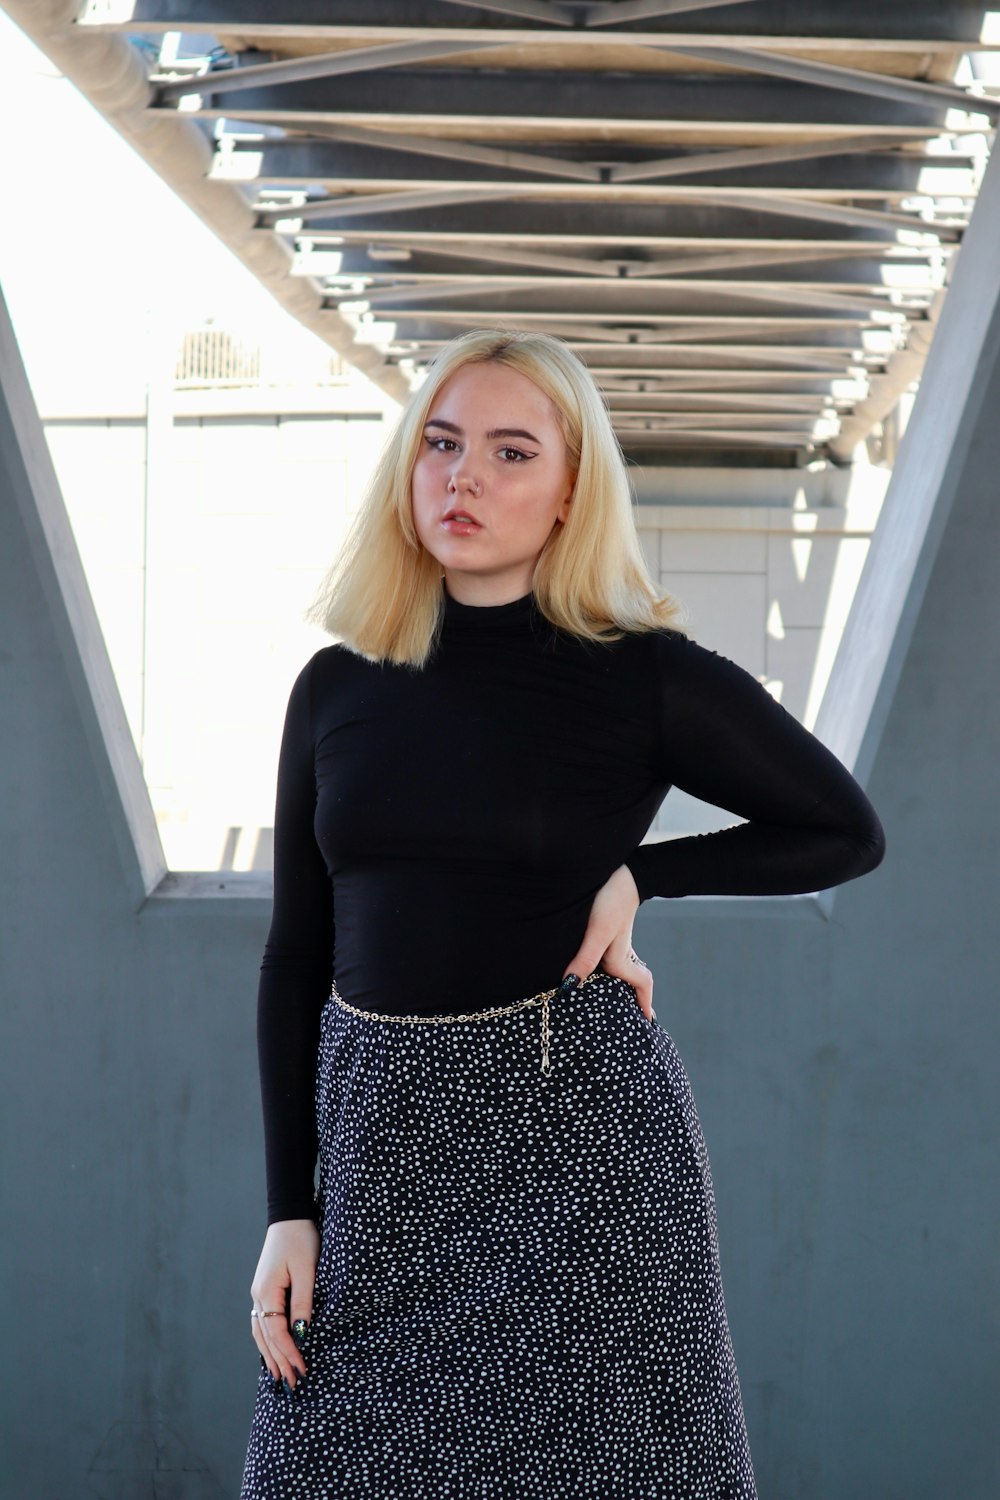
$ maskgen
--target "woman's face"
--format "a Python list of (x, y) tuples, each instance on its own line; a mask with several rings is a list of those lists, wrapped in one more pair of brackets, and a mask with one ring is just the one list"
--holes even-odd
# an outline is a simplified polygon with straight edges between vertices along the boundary
[[(421, 542), (444, 569), (447, 591), (461, 603), (485, 605), (509, 602), (530, 592), (533, 568), (554, 526), (566, 522), (576, 475), (568, 468), (565, 443), (555, 407), (537, 385), (515, 370), (496, 362), (464, 365), (443, 384), (431, 406), (410, 481), (414, 523)], [(450, 519), (456, 512), (470, 517), (468, 522)]]

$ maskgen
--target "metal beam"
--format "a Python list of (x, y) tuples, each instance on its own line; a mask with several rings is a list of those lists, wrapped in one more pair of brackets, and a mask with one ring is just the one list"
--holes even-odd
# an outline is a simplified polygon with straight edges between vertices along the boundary
[[(614, 390), (606, 390), (613, 413), (628, 410), (682, 414), (686, 412), (721, 413), (727, 411), (753, 413), (764, 413), (778, 411), (804, 415), (809, 412), (820, 413), (831, 410), (835, 404), (832, 398), (822, 393), (757, 394), (710, 390), (701, 392)], [(635, 403), (632, 407), (614, 405), (617, 397), (624, 403)]]
[[(958, 202), (970, 210), (975, 194), (958, 188), (931, 190), (892, 185), (869, 178), (865, 184), (840, 184), (830, 180), (801, 186), (780, 182), (730, 188), (692, 184), (610, 185), (595, 181), (556, 184), (487, 170), (479, 173), (461, 171), (457, 165), (411, 173), (391, 168), (366, 170), (355, 150), (343, 148), (354, 159), (341, 163), (341, 169), (321, 173), (294, 172), (285, 176), (279, 171), (261, 173), (257, 178), (260, 193), (302, 191), (323, 184), (329, 194), (359, 192), (368, 194), (416, 191), (435, 191), (444, 186), (470, 193), (498, 189), (519, 200), (564, 203), (593, 202), (616, 209), (624, 203), (644, 202), (661, 208), (679, 203), (711, 206), (722, 193), (741, 193), (749, 204), (768, 201), (780, 194), (780, 201), (813, 202), (816, 194), (824, 201), (863, 212), (900, 213), (904, 223), (937, 223), (935, 219), (924, 220), (901, 206), (916, 198), (936, 212), (940, 202), (951, 219), (959, 211), (951, 207)], [(869, 210), (861, 206), (868, 199), (880, 206)], [(882, 203), (897, 205), (883, 210)]]
[(499, 262), (590, 277), (604, 277), (617, 274), (616, 267), (622, 263), (609, 260), (590, 260), (580, 257), (531, 251), (518, 245), (504, 245), (502, 249), (492, 246), (456, 246), (422, 242), (415, 238), (409, 243), (409, 248), (437, 256), (495, 264)]
[(787, 431), (813, 434), (818, 424), (832, 419), (824, 413), (792, 413), (783, 411), (756, 413), (738, 411), (728, 412), (699, 411), (688, 414), (623, 408), (610, 414), (615, 425), (632, 420), (652, 423), (661, 431), (689, 432), (692, 423), (701, 430), (740, 430), (753, 433), (780, 423)]
[(682, 431), (661, 428), (659, 424), (648, 422), (641, 427), (630, 424), (615, 424), (616, 431), (632, 440), (640, 436), (648, 436), (675, 446), (709, 445), (714, 448), (727, 443), (744, 446), (773, 448), (782, 447), (810, 449), (815, 447), (818, 440), (800, 433), (777, 430), (765, 432), (742, 433), (734, 428), (723, 432), (694, 428), (689, 428)]
[[(823, 348), (812, 345), (784, 346), (728, 343), (708, 344), (675, 342), (655, 347), (648, 344), (639, 347), (631, 342), (589, 341), (578, 329), (566, 333), (567, 342), (598, 376), (611, 370), (624, 378), (635, 372), (651, 372), (658, 377), (673, 372), (679, 378), (691, 369), (683, 361), (685, 356), (697, 357), (700, 370), (712, 360), (717, 362), (712, 368), (721, 376), (741, 376), (759, 368), (766, 378), (856, 379), (880, 372), (882, 365), (865, 354), (848, 348)], [(441, 338), (422, 337), (416, 340), (419, 349), (414, 353), (409, 342), (410, 356), (419, 362), (429, 361), (446, 340)], [(627, 353), (640, 357), (642, 363), (631, 365), (622, 358)], [(662, 361), (653, 367), (647, 361), (661, 355)]]
[[(681, 156), (682, 171), (668, 170), (679, 159), (606, 162), (606, 152), (591, 145), (594, 160), (473, 146), (462, 142), (316, 123), (311, 134), (245, 141), (224, 134), (217, 146), (212, 176), (223, 180), (280, 182), (283, 186), (325, 184), (331, 189), (356, 185), (390, 191), (449, 184), (487, 187), (511, 182), (525, 189), (563, 196), (563, 183), (583, 184), (600, 197), (659, 199), (681, 192), (705, 196), (732, 172), (690, 171), (689, 158)], [(821, 188), (824, 198), (893, 200), (918, 194), (929, 197), (974, 197), (975, 175), (968, 157), (933, 158), (937, 186), (928, 187), (922, 178), (931, 159), (910, 153), (855, 150), (842, 154), (835, 143), (797, 147), (804, 160), (756, 161), (748, 186), (738, 180), (732, 183), (734, 190), (812, 195), (817, 189), (816, 155), (828, 161)], [(703, 164), (715, 157), (745, 157), (745, 169), (758, 156), (793, 156), (792, 148), (776, 148), (774, 152), (708, 153), (697, 157)]]
[(728, 413), (701, 412), (684, 415), (624, 409), (610, 414), (615, 428), (619, 430), (646, 430), (686, 437), (695, 432), (705, 436), (712, 431), (752, 437), (779, 429), (789, 436), (796, 435), (806, 439), (814, 438), (817, 428), (831, 423), (825, 414), (794, 414), (779, 412), (757, 414), (736, 412)]
[[(676, 305), (677, 310), (662, 310), (644, 303), (631, 308), (612, 302), (598, 303), (593, 299), (589, 282), (578, 290), (583, 293), (562, 305), (530, 298), (530, 292), (518, 298), (516, 289), (479, 291), (475, 284), (463, 289), (471, 305), (451, 305), (451, 299), (443, 298), (438, 302), (431, 288), (425, 289), (422, 298), (410, 300), (388, 288), (384, 297), (366, 290), (350, 294), (339, 288), (329, 294), (329, 305), (366, 302), (390, 318), (425, 318), (435, 321), (469, 321), (479, 317), (515, 322), (519, 318), (533, 322), (547, 317), (570, 325), (582, 319), (592, 324), (630, 330), (633, 343), (677, 337), (696, 327), (704, 329), (708, 338), (752, 331), (780, 337), (784, 333), (796, 334), (810, 328), (837, 331), (862, 331), (891, 341), (891, 325), (873, 323), (870, 317), (818, 311), (722, 311), (713, 305), (688, 309), (682, 298)], [(572, 287), (566, 289), (571, 296), (577, 289)]]
[[(706, 189), (702, 196), (686, 188), (653, 205), (662, 214), (664, 202), (700, 207), (704, 202), (708, 208), (729, 207), (748, 212), (893, 232), (893, 239), (898, 242), (897, 230), (953, 242), (958, 242), (966, 223), (928, 221), (911, 214), (874, 210), (775, 193)], [(473, 187), (437, 192), (422, 189), (413, 192), (361, 194), (340, 198), (313, 199), (295, 212), (304, 219), (324, 214), (356, 216), (365, 210), (344, 205), (367, 204), (370, 213), (504, 199), (528, 202), (537, 197), (524, 184), (512, 184), (505, 188), (489, 189)], [(607, 214), (609, 206), (596, 199), (593, 205)], [(290, 217), (287, 210), (273, 213), (273, 217)], [(558, 200), (549, 200), (545, 206), (561, 206)], [(506, 225), (499, 223), (496, 227), (502, 233)], [(258, 212), (271, 212), (263, 205)], [(573, 200), (561, 200), (568, 206)]]
[[(525, 268), (516, 268), (517, 250), (509, 256), (488, 246), (469, 253), (472, 268), (456, 270), (447, 264), (453, 257), (427, 246), (388, 255), (376, 244), (370, 255), (353, 243), (340, 246), (341, 264), (334, 269), (314, 268), (308, 261), (298, 274), (319, 275), (327, 282), (369, 282), (376, 287), (426, 287), (430, 293), (438, 287), (500, 283), (535, 290), (561, 292), (588, 283), (617, 297), (626, 284), (630, 289), (624, 301), (614, 303), (626, 307), (644, 305), (658, 293), (666, 309), (680, 294), (781, 297), (787, 292), (793, 298), (829, 297), (831, 307), (851, 305), (857, 310), (905, 312), (907, 307), (923, 306), (941, 283), (921, 266), (921, 280), (892, 281), (885, 279), (886, 264), (868, 257), (862, 264), (867, 273), (857, 277), (824, 275), (822, 265), (805, 265), (801, 274), (782, 274), (765, 262), (757, 275), (739, 274), (736, 264), (718, 256), (720, 275), (708, 276), (698, 274), (634, 276), (626, 274), (634, 262), (590, 259), (575, 265), (571, 257), (525, 256)], [(302, 231), (301, 243), (309, 244), (308, 231)]]
[(755, 147), (694, 153), (688, 157), (666, 158), (654, 161), (618, 164), (610, 168), (607, 180), (614, 183), (637, 182), (652, 179), (662, 180), (713, 172), (750, 168), (792, 161), (820, 159), (826, 157), (879, 151), (908, 143), (932, 138), (942, 132), (928, 130), (906, 135), (866, 134), (833, 140), (783, 144), (771, 147)]
[(810, 306), (831, 311), (838, 311), (881, 314), (892, 319), (905, 318), (905, 311), (895, 307), (884, 297), (854, 293), (847, 294), (820, 290), (807, 287), (794, 287), (787, 284), (764, 285), (743, 282), (732, 284), (721, 281), (700, 282), (691, 277), (674, 284), (686, 288), (697, 286), (699, 290), (710, 289), (723, 296), (741, 297), (751, 301), (768, 301), (795, 306)]
[[(384, 262), (398, 263), (405, 277), (443, 273), (441, 264), (456, 260), (486, 266), (495, 274), (504, 268), (521, 266), (595, 280), (610, 277), (630, 282), (661, 281), (719, 271), (731, 272), (759, 267), (766, 271), (814, 267), (814, 274), (795, 281), (795, 285), (821, 285), (823, 290), (879, 288), (903, 290), (916, 295), (931, 294), (938, 283), (930, 279), (926, 253), (916, 253), (903, 260), (876, 255), (862, 247), (852, 254), (843, 249), (735, 251), (647, 261), (635, 256), (588, 258), (557, 253), (535, 252), (518, 242), (502, 245), (481, 244), (454, 246), (402, 235), (383, 248), (376, 241), (363, 248), (355, 239), (338, 247), (341, 258), (340, 275), (379, 275)], [(885, 278), (885, 270), (906, 264), (924, 271), (922, 282), (894, 288)], [(843, 263), (835, 276), (823, 270), (826, 262)], [(300, 246), (313, 246), (313, 238), (306, 230), (300, 238)], [(860, 268), (857, 278), (850, 274), (853, 266)]]
[[(330, 19), (331, 6), (311, 0), (288, 0), (279, 8), (270, 0), (215, 0), (210, 8), (201, 0), (145, 0), (109, 5), (108, 0), (90, 0), (82, 8), (78, 25), (94, 31), (224, 33), (239, 32), (261, 38), (368, 38), (383, 31), (454, 33), (460, 28), (443, 26), (437, 4), (416, 0), (378, 1), (378, 21), (373, 21), (373, 0), (337, 0), (336, 21)], [(801, 47), (839, 51), (864, 43), (868, 48), (922, 55), (944, 48), (992, 50), (982, 37), (983, 7), (963, 0), (912, 0), (906, 5), (872, 5), (869, 0), (837, 0), (837, 5), (799, 5), (791, 12)], [(780, 45), (788, 40), (789, 6), (782, 0), (759, 0), (748, 10), (743, 31), (709, 16), (711, 30), (705, 38), (725, 36), (747, 44)], [(516, 45), (532, 45), (544, 34), (547, 45), (608, 45), (604, 28), (559, 29), (540, 32), (536, 25), (504, 28), (504, 36)], [(662, 41), (663, 30), (626, 31), (614, 40)], [(471, 23), (462, 28), (462, 35), (493, 40), (497, 32)], [(680, 12), (679, 40), (690, 39), (693, 25)], [(748, 0), (728, 0), (731, 6), (744, 6)], [(37, 0), (32, 9), (41, 10), (43, 0)]]
[[(1000, 101), (973, 95), (960, 88), (897, 78), (874, 72), (787, 56), (754, 48), (710, 47), (670, 43), (663, 50), (755, 73), (779, 77), (824, 88), (848, 91), (908, 105), (938, 110), (943, 106), (985, 115), (994, 121), (1000, 118)], [(653, 50), (661, 50), (658, 43)]]
[[(756, 266), (772, 266), (821, 263), (826, 260), (861, 259), (876, 259), (865, 247), (837, 248), (830, 249), (737, 251), (647, 261), (628, 268), (624, 277), (629, 280), (640, 280), (649, 277), (668, 277), (715, 270), (729, 270), (746, 269)], [(882, 257), (882, 264), (886, 263), (886, 257)]]
[(913, 215), (863, 209), (799, 198), (792, 198), (785, 194), (773, 194), (767, 197), (726, 190), (717, 190), (712, 193), (714, 203), (740, 208), (750, 209), (767, 214), (776, 214), (814, 219), (824, 222), (875, 228), (903, 228), (915, 233), (935, 236), (943, 240), (958, 241), (964, 226), (922, 220)]
[(482, 216), (455, 209), (415, 214), (405, 225), (396, 220), (368, 227), (314, 223), (305, 232), (314, 246), (376, 242), (385, 246), (422, 244), (427, 248), (483, 249), (495, 255), (509, 246), (555, 254), (600, 251), (610, 259), (624, 250), (628, 257), (654, 253), (663, 257), (769, 252), (835, 252), (847, 259), (862, 257), (892, 265), (899, 261), (944, 259), (957, 252), (957, 244), (942, 244), (930, 238), (923, 244), (908, 244), (867, 231), (819, 235), (819, 226), (792, 223), (780, 229), (770, 221), (747, 225), (743, 216), (716, 214), (710, 203), (672, 205), (668, 218), (661, 206), (631, 203), (618, 205), (612, 221), (605, 206), (579, 202), (568, 215), (562, 202), (511, 201), (500, 222), (484, 233)]
[(858, 376), (841, 376), (829, 370), (799, 369), (778, 370), (750, 362), (743, 366), (632, 364), (610, 362), (613, 351), (606, 351), (600, 362), (590, 359), (588, 366), (595, 378), (624, 389), (677, 391), (724, 390), (779, 394), (798, 390), (803, 394), (829, 392), (833, 382), (852, 385), (852, 390), (863, 394), (867, 387)]
[(263, 204), (254, 210), (263, 225), (271, 225), (280, 220), (297, 219), (304, 222), (313, 217), (332, 213), (342, 218), (353, 218), (372, 213), (395, 213), (417, 208), (433, 208), (447, 205), (502, 200), (511, 196), (510, 190), (501, 189), (491, 190), (470, 188), (452, 191), (360, 194), (339, 198), (312, 199), (303, 204), (275, 206)]
[[(531, 316), (532, 327), (573, 340), (585, 340), (600, 345), (635, 345), (635, 334), (609, 324), (589, 323), (581, 319), (560, 317), (552, 313)], [(481, 314), (473, 319), (470, 315), (420, 309), (413, 312), (402, 310), (394, 320), (400, 322), (420, 319), (445, 324), (450, 330), (458, 325), (504, 328), (510, 327), (510, 319), (494, 313)]]
[[(612, 356), (623, 365), (656, 363), (675, 370), (685, 368), (689, 358), (724, 369), (749, 359), (801, 368), (804, 361), (815, 362), (817, 369), (839, 370), (847, 366), (862, 370), (883, 369), (896, 346), (881, 348), (864, 337), (873, 330), (844, 320), (799, 326), (800, 320), (777, 320), (783, 324), (777, 329), (771, 319), (764, 328), (708, 328), (700, 340), (683, 329), (645, 328), (641, 337), (636, 322), (622, 319), (619, 326), (605, 322), (591, 324), (596, 336), (592, 341), (586, 325), (580, 318), (566, 319), (554, 311), (531, 315), (535, 327), (543, 318), (567, 328), (567, 338), (588, 362), (603, 362)], [(462, 319), (440, 310), (402, 314), (408, 326), (398, 337), (398, 342), (436, 348), (452, 338), (451, 328)], [(606, 340), (614, 334), (615, 347), (610, 349)]]
[(826, 327), (836, 332), (866, 327), (862, 320), (832, 319), (820, 315), (812, 318), (798, 316), (776, 317), (722, 315), (638, 314), (632, 327), (621, 327), (622, 323), (630, 321), (617, 314), (615, 323), (593, 323), (593, 311), (527, 310), (522, 308), (498, 309), (475, 308), (458, 310), (425, 307), (411, 311), (404, 307), (393, 311), (394, 320), (427, 319), (450, 325), (478, 323), (482, 325), (507, 327), (520, 323), (573, 330), (575, 338), (589, 337), (635, 345), (693, 341), (708, 337), (720, 338), (758, 333), (772, 335)]
[(662, 137), (697, 123), (708, 141), (716, 130), (761, 130), (766, 145), (788, 134), (800, 141), (804, 131), (851, 138), (859, 133), (897, 133), (908, 138), (923, 126), (947, 127), (947, 104), (923, 99), (920, 105), (842, 90), (805, 88), (798, 81), (768, 80), (749, 68), (707, 81), (704, 73), (647, 71), (615, 72), (566, 68), (503, 68), (393, 67), (387, 79), (372, 71), (292, 83), (235, 89), (224, 108), (205, 105), (188, 111), (194, 115), (310, 125), (317, 118), (369, 126), (379, 122), (402, 133), (411, 121), (437, 135), (446, 123), (461, 138), (484, 128), (491, 133), (533, 130), (552, 141), (565, 131), (575, 139), (592, 132), (599, 121), (602, 140), (628, 139), (637, 125)]
[(602, 3), (594, 3), (583, 6), (583, 25), (589, 28), (607, 26), (640, 19), (646, 19), (668, 14), (672, 16), (707, 9), (748, 3), (748, 0), (612, 0), (602, 0)]
[[(697, 293), (720, 299), (755, 301), (880, 316), (886, 322), (904, 322), (912, 309), (895, 306), (885, 296), (832, 292), (804, 286), (690, 279), (668, 282), (666, 289), (684, 294)], [(404, 280), (368, 286), (363, 293), (344, 290), (343, 298), (353, 300), (361, 297), (372, 306), (400, 307), (414, 301), (435, 305), (440, 300), (493, 292), (543, 290), (579, 291), (580, 277), (551, 276), (542, 278), (526, 276), (471, 275), (451, 281), (408, 271)], [(604, 275), (597, 284), (616, 291), (621, 287), (622, 278)], [(336, 279), (356, 281), (365, 273), (341, 272)], [(643, 290), (658, 291), (654, 282), (646, 278), (641, 284)]]
[[(685, 411), (742, 409), (745, 404), (749, 410), (763, 411), (773, 409), (763, 404), (743, 403), (733, 398), (740, 393), (725, 387), (695, 386), (692, 390), (669, 387), (654, 390), (645, 384), (639, 389), (605, 378), (600, 382), (604, 397), (613, 413), (633, 402), (644, 411), (667, 410)], [(806, 411), (820, 412), (841, 409), (852, 404), (851, 398), (832, 398), (822, 392), (804, 392), (792, 391), (785, 402), (775, 404), (773, 410)], [(688, 397), (687, 402), (678, 401), (680, 397)], [(749, 387), (746, 393), (749, 401)]]
[[(821, 396), (835, 402), (860, 400), (865, 394), (865, 386), (860, 380), (823, 373), (798, 371), (784, 372), (760, 369), (736, 369), (694, 370), (672, 374), (658, 369), (646, 372), (590, 364), (590, 371), (606, 393), (621, 392), (667, 394), (719, 393), (732, 395), (744, 391), (759, 395), (788, 393), (800, 397)], [(838, 378), (841, 385), (852, 385), (850, 395), (833, 396), (829, 388)]]
[[(671, 363), (660, 362), (656, 367), (643, 363), (641, 367), (683, 373), (687, 372), (687, 366), (676, 362), (678, 356), (696, 356), (703, 364), (710, 359), (720, 361), (715, 367), (721, 374), (742, 368), (735, 361), (750, 361), (756, 367), (765, 367), (780, 375), (785, 368), (796, 374), (809, 374), (805, 367), (808, 363), (816, 367), (811, 373), (833, 377), (859, 368), (867, 374), (866, 355), (856, 348), (812, 345), (784, 345), (745, 343), (707, 344), (674, 342), (660, 351)], [(621, 352), (602, 345), (588, 346), (583, 340), (576, 340), (575, 345), (591, 366), (602, 363)], [(645, 344), (641, 349), (630, 345), (630, 350), (645, 363), (656, 351)], [(632, 367), (620, 363), (616, 368), (625, 371)]]
[[(878, 253), (878, 249), (865, 244), (804, 249), (765, 248), (686, 255), (679, 253), (670, 259), (644, 260), (636, 256), (588, 258), (555, 252), (533, 251), (523, 241), (454, 243), (427, 236), (394, 235), (388, 247), (436, 260), (456, 259), (492, 265), (521, 265), (592, 278), (616, 276), (626, 280), (663, 279), (714, 271), (820, 264), (829, 261), (871, 261), (884, 268), (895, 264), (925, 264), (931, 253), (926, 249), (912, 249), (905, 258)], [(360, 275), (368, 268), (352, 259), (349, 268)], [(365, 251), (371, 259), (376, 259), (377, 242), (373, 242)], [(353, 234), (346, 243), (356, 248), (358, 239)], [(940, 252), (946, 256), (956, 253), (952, 246)], [(313, 237), (306, 232), (301, 239), (313, 242)], [(929, 283), (917, 289), (933, 291)], [(886, 283), (868, 281), (876, 286)]]
[[(243, 90), (249, 87), (272, 86), (388, 68), (455, 55), (473, 50), (468, 45), (430, 41), (398, 44), (315, 55), (228, 69), (211, 70), (201, 74), (166, 80), (151, 79), (157, 105), (191, 95), (214, 96)], [(486, 47), (476, 46), (475, 51), (488, 50), (501, 44), (493, 43)]]
[(849, 461), (854, 449), (878, 423), (885, 419), (911, 384), (920, 378), (942, 311), (945, 293), (943, 288), (935, 298), (924, 319), (914, 322), (907, 339), (906, 345), (891, 357), (884, 375), (873, 378), (867, 397), (857, 404), (852, 415), (843, 421), (838, 435), (829, 441), (831, 456), (841, 461)]
[[(426, 157), (441, 158), (451, 162), (464, 161), (493, 166), (504, 171), (531, 171), (543, 176), (591, 182), (604, 181), (601, 170), (592, 163), (571, 161), (544, 155), (472, 144), (466, 141), (407, 135), (330, 122), (318, 122), (311, 127), (316, 134), (343, 142)], [(300, 141), (296, 145), (308, 144)]]
[(554, 0), (441, 0), (441, 2), (475, 10), (483, 10), (542, 21), (554, 25), (568, 27), (576, 25), (576, 17), (572, 7)]
[[(525, 288), (525, 279), (484, 276), (474, 276), (451, 282), (428, 278), (408, 284), (369, 285), (361, 292), (345, 290), (341, 293), (328, 285), (327, 295), (329, 301), (339, 303), (362, 300), (374, 308), (387, 307), (391, 308), (402, 307), (413, 302), (427, 304), (458, 297), (508, 291)], [(574, 281), (567, 284), (573, 286), (579, 284)]]
[[(842, 233), (835, 237), (855, 249), (861, 244), (879, 250), (901, 246), (899, 230), (909, 230), (914, 237), (957, 242), (964, 226), (932, 223), (911, 215), (874, 211), (775, 193), (750, 193), (727, 189), (675, 190), (667, 201), (608, 203), (594, 199), (549, 197), (525, 193), (512, 186), (495, 194), (509, 200), (502, 217), (496, 216), (490, 222), (489, 242), (555, 237), (570, 241), (621, 242), (710, 240), (770, 243), (793, 239), (797, 249), (810, 246), (809, 232), (791, 233), (782, 220), (836, 225)], [(453, 197), (451, 212), (421, 213), (412, 194), (414, 218), (402, 226), (404, 233), (483, 239), (485, 224), (476, 204), (486, 191), (470, 189)], [(368, 203), (372, 220), (360, 230), (369, 239), (391, 233), (392, 223), (380, 224), (379, 205), (387, 195), (357, 195), (340, 201)], [(314, 229), (336, 235), (341, 225), (328, 200), (314, 200), (305, 218), (323, 217)], [(836, 240), (828, 235), (824, 248)], [(728, 211), (739, 210), (739, 218)]]

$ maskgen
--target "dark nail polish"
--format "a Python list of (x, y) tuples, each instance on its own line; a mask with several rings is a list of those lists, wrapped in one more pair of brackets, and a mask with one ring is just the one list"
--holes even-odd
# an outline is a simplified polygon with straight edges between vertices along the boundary
[(287, 1378), (282, 1377), (281, 1383), (286, 1393), (290, 1396), (293, 1394), (293, 1388), (288, 1381)]
[(308, 1322), (304, 1318), (299, 1318), (292, 1323), (291, 1330), (293, 1340), (300, 1351), (304, 1346), (309, 1328)]
[(579, 976), (571, 972), (565, 976), (561, 983), (560, 988), (568, 991), (576, 988), (581, 982)]
[(266, 1362), (263, 1355), (259, 1355), (259, 1357), (262, 1369), (266, 1370), (267, 1368)]

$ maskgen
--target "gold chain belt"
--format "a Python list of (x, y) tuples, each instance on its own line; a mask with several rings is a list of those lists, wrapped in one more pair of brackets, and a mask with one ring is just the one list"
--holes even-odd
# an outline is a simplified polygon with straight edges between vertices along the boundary
[[(346, 1002), (339, 994), (334, 983), (331, 990), (331, 996), (343, 1010), (360, 1019), (413, 1024), (439, 1024), (474, 1021), (509, 1014), (539, 1005), (542, 1009), (541, 1026), (541, 1044), (542, 1052), (541, 1071), (547, 1074), (550, 1070), (549, 1043), (549, 1002), (559, 993), (567, 993), (588, 983), (601, 971), (596, 969), (581, 982), (576, 976), (569, 976), (559, 986), (504, 1007), (497, 1007), (467, 1014), (429, 1016), (380, 1014), (359, 1009)], [(575, 984), (567, 984), (569, 978), (576, 979)]]

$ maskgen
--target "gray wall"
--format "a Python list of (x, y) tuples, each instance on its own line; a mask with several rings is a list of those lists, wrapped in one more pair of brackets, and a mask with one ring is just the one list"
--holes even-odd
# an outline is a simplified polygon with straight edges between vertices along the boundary
[[(702, 904), (651, 902), (641, 910), (635, 939), (657, 975), (656, 1005), (688, 1064), (713, 1156), (727, 1294), (762, 1500), (996, 1500), (998, 1357), (994, 1187), (997, 1153), (996, 855), (1000, 821), (993, 785), (1000, 744), (1000, 600), (995, 582), (1000, 530), (994, 475), (1000, 473), (1000, 375), (995, 344), (991, 382), (881, 742), (870, 789), (888, 830), (889, 856), (878, 872), (839, 893), (832, 916), (715, 915)], [(3, 998), (4, 1304), (3, 1495), (22, 1500), (190, 1500), (235, 1495), (259, 1363), (248, 1334), (249, 1283), (263, 1229), (263, 1191), (253, 1039), (256, 975), (268, 917), (263, 900), (142, 900), (89, 699), (45, 555), (23, 506), (22, 446), (0, 404), (0, 983)]]

